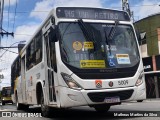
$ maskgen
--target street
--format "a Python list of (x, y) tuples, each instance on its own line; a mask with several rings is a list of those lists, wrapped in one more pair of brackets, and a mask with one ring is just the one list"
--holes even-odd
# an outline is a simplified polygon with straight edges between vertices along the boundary
[[(92, 108), (86, 107), (87, 106), (81, 107), (76, 107), (74, 108), (61, 111), (56, 110), (52, 116), (50, 117), (52, 118), (45, 118), (40, 116), (36, 117), (33, 117), (33, 113), (38, 113), (39, 116), (40, 114), (40, 109), (39, 107), (31, 106), (29, 110), (25, 111), (17, 111), (20, 113), (29, 113), (30, 117), (25, 117), (25, 118), (13, 116), (11, 117), (13, 118), (3, 117), (3, 120), (10, 120), (8, 119), (17, 120), (58, 120), (75, 119), (75, 120), (79, 119), (81, 120), (86, 119), (99, 120), (116, 119), (127, 120), (125, 119), (142, 120), (152, 120), (150, 119), (158, 120), (160, 119), (160, 100), (156, 100), (151, 99), (153, 100), (146, 100), (140, 103), (141, 102), (129, 102), (123, 103), (120, 105), (112, 106), (110, 110), (106, 113), (105, 114), (94, 112), (96, 111)], [(3, 106), (1, 104), (0, 109), (0, 111), (5, 112), (17, 112), (15, 105), (9, 104), (7, 104)], [(147, 113), (149, 117), (143, 117), (147, 115)], [(158, 115), (159, 115), (159, 117), (154, 117)]]

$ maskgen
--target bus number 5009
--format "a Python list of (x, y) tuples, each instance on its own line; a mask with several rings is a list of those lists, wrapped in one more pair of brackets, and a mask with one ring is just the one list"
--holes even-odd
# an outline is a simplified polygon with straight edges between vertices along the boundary
[(128, 85), (128, 80), (120, 80), (122, 81), (118, 81), (118, 85)]

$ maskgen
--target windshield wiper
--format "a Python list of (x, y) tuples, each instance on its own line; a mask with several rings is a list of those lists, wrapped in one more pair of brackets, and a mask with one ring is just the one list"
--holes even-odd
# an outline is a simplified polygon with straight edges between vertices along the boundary
[(95, 41), (93, 35), (89, 30), (89, 29), (85, 23), (84, 23), (82, 19), (79, 19), (78, 22), (79, 25), (86, 38), (87, 41), (93, 41), (95, 44)]
[(108, 35), (108, 38), (110, 41), (113, 37), (116, 31), (117, 26), (119, 23), (119, 21), (115, 21), (115, 23), (113, 27), (111, 29)]
[(106, 43), (108, 46), (109, 53), (111, 56), (111, 46), (109, 42), (111, 39), (112, 41), (112, 37), (113, 38), (116, 31), (117, 26), (119, 23), (119, 21), (115, 21), (115, 24), (114, 25), (109, 32), (108, 37), (105, 29), (104, 27), (105, 36), (106, 42)]

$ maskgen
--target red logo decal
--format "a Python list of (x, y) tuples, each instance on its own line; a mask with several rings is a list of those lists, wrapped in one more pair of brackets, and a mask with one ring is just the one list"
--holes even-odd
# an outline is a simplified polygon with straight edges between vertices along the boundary
[(96, 79), (95, 84), (97, 88), (101, 88), (102, 86), (102, 80), (97, 80)]

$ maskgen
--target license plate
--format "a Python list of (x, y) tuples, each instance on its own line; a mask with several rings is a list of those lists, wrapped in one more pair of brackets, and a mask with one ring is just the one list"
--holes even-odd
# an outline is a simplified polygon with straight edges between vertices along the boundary
[(120, 98), (118, 97), (106, 97), (105, 100), (106, 103), (116, 103), (120, 102)]

